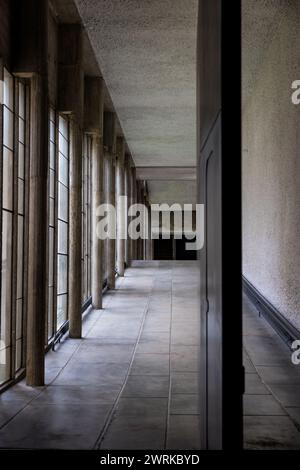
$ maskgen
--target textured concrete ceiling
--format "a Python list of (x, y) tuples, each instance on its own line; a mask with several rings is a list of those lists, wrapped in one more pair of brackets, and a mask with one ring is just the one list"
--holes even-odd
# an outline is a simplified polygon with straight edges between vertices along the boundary
[(196, 40), (197, 0), (76, 0), (77, 7), (87, 31), (102, 73), (109, 90), (124, 133), (136, 166), (194, 166), (196, 162)]

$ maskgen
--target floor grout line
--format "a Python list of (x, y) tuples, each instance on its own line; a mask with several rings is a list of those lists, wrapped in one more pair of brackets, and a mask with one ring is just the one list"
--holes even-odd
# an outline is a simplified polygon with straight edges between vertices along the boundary
[(138, 345), (142, 332), (148, 310), (149, 305), (151, 296), (153, 291), (153, 278), (152, 280), (151, 287), (149, 292), (148, 299), (146, 306), (144, 307), (144, 311), (138, 335), (133, 351), (131, 360), (129, 364), (127, 372), (122, 386), (112, 407), (97, 439), (92, 449), (100, 449), (103, 441), (111, 423), (121, 397), (126, 385), (132, 366), (135, 356)]

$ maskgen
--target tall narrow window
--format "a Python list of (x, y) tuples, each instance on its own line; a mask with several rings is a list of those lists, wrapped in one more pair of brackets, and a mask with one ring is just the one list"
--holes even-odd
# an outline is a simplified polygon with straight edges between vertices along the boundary
[(26, 91), (25, 84), (19, 81), (17, 84), (18, 102), (18, 111), (17, 115), (18, 125), (18, 137), (17, 141), (18, 149), (18, 160), (15, 165), (17, 177), (17, 200), (16, 204), (17, 222), (17, 236), (16, 259), (16, 277), (17, 281), (16, 292), (16, 347), (15, 368), (17, 372), (23, 366), (23, 343), (24, 321), (24, 312), (25, 308), (24, 301), (24, 263), (25, 221), (25, 177), (26, 171), (25, 158), (26, 150), (25, 146), (26, 140)]
[(58, 209), (57, 218), (57, 330), (67, 321), (68, 315), (68, 266), (69, 244), (69, 239), (68, 235), (69, 229), (69, 159), (70, 133), (68, 120), (62, 116), (59, 116), (58, 135), (58, 172), (57, 179), (58, 183), (57, 202)]
[(56, 114), (54, 110), (50, 108), (49, 131), (49, 160), (48, 183), (48, 326), (47, 339), (50, 340), (56, 331), (56, 320), (55, 309), (56, 305), (55, 298), (55, 282), (56, 260), (55, 254), (56, 250), (55, 248), (56, 238), (56, 225), (55, 221), (56, 217), (56, 166), (57, 162), (56, 153), (57, 149)]
[(23, 342), (25, 313), (24, 286), (25, 278), (24, 274), (25, 238), (25, 224), (26, 200), (25, 196), (26, 170), (26, 142), (27, 86), (20, 80), (15, 78), (4, 68), (3, 73), (4, 88), (3, 92), (2, 119), (3, 123), (1, 135), (2, 136), (1, 149), (2, 153), (1, 164), (1, 262), (1, 306), (0, 329), (0, 384), (12, 379), (15, 375), (24, 365)]
[(82, 275), (82, 300), (84, 305), (91, 297), (91, 161), (92, 141), (92, 137), (86, 134), (84, 138), (83, 155), (83, 170), (82, 193), (82, 202), (83, 200), (82, 209)]

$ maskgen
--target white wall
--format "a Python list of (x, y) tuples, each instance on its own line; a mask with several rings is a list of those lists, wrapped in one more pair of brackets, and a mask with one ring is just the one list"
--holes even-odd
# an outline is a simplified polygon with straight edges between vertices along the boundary
[[(291, 103), (291, 82), (300, 78), (300, 1), (296, 0), (287, 2), (283, 9), (282, 2), (276, 18), (275, 29), (271, 27), (272, 34), (263, 45), (253, 36), (252, 42), (248, 40), (243, 42), (243, 70), (246, 82), (251, 74), (251, 67), (256, 47), (259, 54), (265, 48), (263, 55), (255, 62), (260, 64), (248, 90), (244, 86), (243, 105), (243, 272), (246, 278), (289, 320), (300, 330), (300, 108)], [(264, 27), (263, 14), (258, 29)], [(244, 23), (247, 27), (251, 22), (244, 19)], [(252, 14), (249, 8), (247, 15)]]

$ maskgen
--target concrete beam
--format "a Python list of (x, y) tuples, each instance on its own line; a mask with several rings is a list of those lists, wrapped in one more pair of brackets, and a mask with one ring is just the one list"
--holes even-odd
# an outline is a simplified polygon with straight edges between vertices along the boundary
[(77, 119), (80, 123), (83, 116), (84, 98), (84, 79), (82, 46), (83, 40), (83, 35), (82, 26), (78, 24), (60, 24), (58, 31), (58, 42), (59, 46), (58, 61), (58, 111), (65, 113), (71, 113), (75, 114)]
[(103, 79), (99, 77), (85, 77), (84, 109), (84, 128), (87, 133), (103, 136), (103, 117), (104, 95)]

